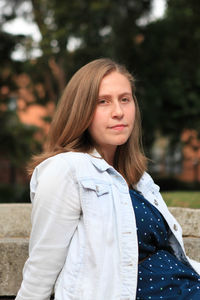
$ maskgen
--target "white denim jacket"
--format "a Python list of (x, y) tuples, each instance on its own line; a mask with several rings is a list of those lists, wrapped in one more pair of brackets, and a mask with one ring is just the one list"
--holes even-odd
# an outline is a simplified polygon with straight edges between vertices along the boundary
[[(95, 157), (89, 154), (68, 152), (57, 155), (42, 162), (34, 171), (31, 181), (31, 199), (33, 204), (32, 215), (32, 228), (29, 247), (29, 257), (25, 264), (23, 272), (23, 282), (15, 300), (49, 300), (55, 283), (55, 300), (134, 300), (136, 295), (138, 268), (138, 248), (135, 217), (127, 184), (121, 175), (95, 152)], [(159, 188), (148, 174), (144, 174), (135, 188), (142, 193), (147, 200), (158, 209), (165, 218), (171, 230), (170, 243), (177, 258), (191, 264), (196, 271), (200, 273), (200, 263), (187, 259), (183, 246), (181, 227), (170, 213), (159, 192)]]

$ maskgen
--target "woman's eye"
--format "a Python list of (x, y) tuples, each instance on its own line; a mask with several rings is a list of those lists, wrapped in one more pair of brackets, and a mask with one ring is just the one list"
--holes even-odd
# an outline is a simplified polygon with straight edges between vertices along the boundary
[(99, 99), (98, 102), (98, 104), (104, 104), (108, 101), (105, 99)]
[(129, 98), (125, 97), (123, 97), (122, 100), (122, 102), (129, 102)]

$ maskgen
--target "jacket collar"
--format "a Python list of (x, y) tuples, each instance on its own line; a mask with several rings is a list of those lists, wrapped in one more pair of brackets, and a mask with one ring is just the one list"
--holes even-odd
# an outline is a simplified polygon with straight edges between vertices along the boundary
[(90, 160), (96, 168), (100, 170), (101, 171), (105, 171), (110, 168), (114, 169), (113, 168), (113, 167), (106, 162), (102, 157), (99, 152), (95, 149), (90, 153), (89, 152), (88, 156)]
[[(95, 148), (92, 152), (87, 154), (90, 160), (95, 167), (99, 170), (103, 172), (109, 169), (111, 169), (115, 171), (113, 172), (117, 172), (114, 168), (105, 161), (100, 154)], [(142, 192), (144, 187), (147, 185), (152, 185), (153, 181), (150, 175), (146, 172), (144, 172), (144, 173), (137, 184), (131, 186), (136, 189), (140, 192)], [(159, 188), (158, 186), (154, 184), (155, 188), (159, 190)]]

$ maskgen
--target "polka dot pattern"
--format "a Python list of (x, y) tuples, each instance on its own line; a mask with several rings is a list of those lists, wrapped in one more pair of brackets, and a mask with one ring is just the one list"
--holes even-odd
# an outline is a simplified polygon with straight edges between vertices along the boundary
[(158, 210), (140, 194), (134, 190), (130, 190), (130, 194), (136, 217), (137, 229), (139, 248), (139, 260), (140, 262), (138, 268), (138, 283), (136, 299), (141, 300), (151, 299), (155, 300), (164, 299), (173, 300), (177, 299), (182, 300), (200, 300), (200, 276), (189, 267), (177, 259), (171, 252), (167, 244), (169, 228), (166, 222)]

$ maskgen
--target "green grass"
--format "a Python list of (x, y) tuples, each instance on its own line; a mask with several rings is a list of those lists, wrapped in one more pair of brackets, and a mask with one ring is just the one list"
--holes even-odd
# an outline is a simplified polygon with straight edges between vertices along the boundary
[(200, 208), (200, 191), (174, 191), (172, 192), (162, 192), (162, 195), (164, 199), (168, 206), (179, 207), (198, 208)]

